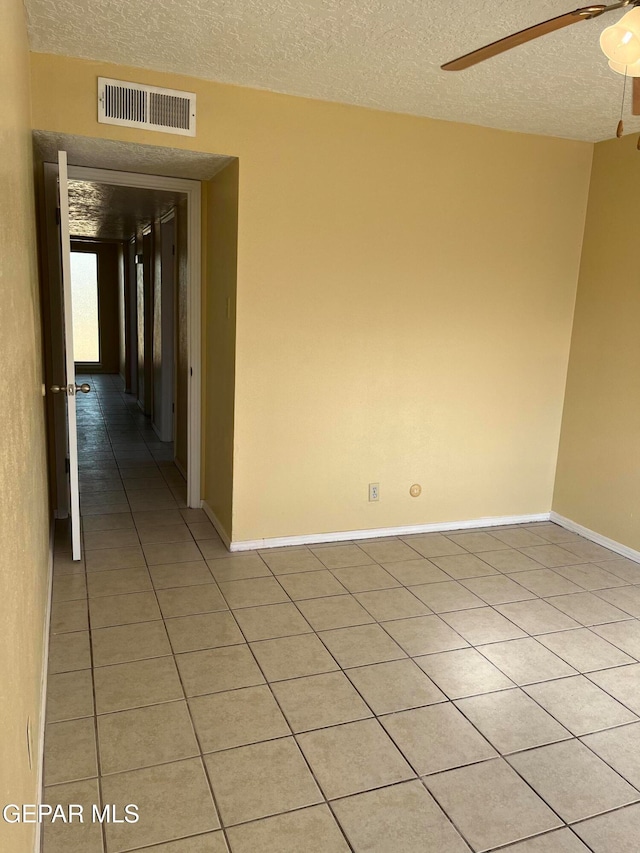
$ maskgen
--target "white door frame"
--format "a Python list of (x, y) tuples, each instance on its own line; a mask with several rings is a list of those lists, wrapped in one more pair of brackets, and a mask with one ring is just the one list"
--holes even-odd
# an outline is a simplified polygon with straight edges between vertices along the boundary
[(184, 193), (187, 197), (188, 212), (187, 235), (188, 246), (187, 257), (187, 323), (188, 357), (190, 377), (188, 388), (188, 447), (187, 470), (187, 505), (198, 509), (201, 505), (201, 364), (202, 360), (201, 317), (201, 183), (194, 180), (75, 166), (69, 165), (68, 170), (68, 179), (87, 181), (113, 185)]

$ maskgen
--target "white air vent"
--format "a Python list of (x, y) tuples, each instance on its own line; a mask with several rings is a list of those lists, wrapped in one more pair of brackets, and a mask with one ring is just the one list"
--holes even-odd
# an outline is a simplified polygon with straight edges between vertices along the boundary
[(152, 130), (189, 136), (196, 136), (196, 94), (144, 85), (98, 77), (98, 122), (130, 127), (137, 127)]

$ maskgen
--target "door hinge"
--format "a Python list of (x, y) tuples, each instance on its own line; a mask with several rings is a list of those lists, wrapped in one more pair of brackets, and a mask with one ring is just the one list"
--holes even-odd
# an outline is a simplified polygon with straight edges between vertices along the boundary
[(65, 471), (67, 474), (70, 473), (70, 460), (69, 458), (65, 458)]
[(175, 403), (172, 403), (172, 413), (175, 413)]
[(172, 245), (172, 255), (175, 255), (176, 251), (176, 249), (175, 245)]
[(61, 223), (61, 211), (60, 207), (56, 207), (55, 212), (56, 224), (60, 225)]

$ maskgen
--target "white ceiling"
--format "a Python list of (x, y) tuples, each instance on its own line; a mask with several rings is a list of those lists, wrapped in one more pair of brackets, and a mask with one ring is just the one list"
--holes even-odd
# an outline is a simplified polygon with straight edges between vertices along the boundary
[[(441, 72), (439, 64), (505, 35), (575, 8), (580, 0), (474, 0), (211, 0), (155, 0), (152, 4), (126, 0), (26, 0), (31, 46), (34, 50), (174, 72), (207, 79), (304, 96), (517, 131), (594, 141), (614, 136), (620, 111), (623, 77), (610, 71), (598, 44), (599, 32), (625, 14), (622, 10), (572, 26), (462, 72)], [(626, 109), (625, 132), (640, 131), (640, 118), (632, 118)]]

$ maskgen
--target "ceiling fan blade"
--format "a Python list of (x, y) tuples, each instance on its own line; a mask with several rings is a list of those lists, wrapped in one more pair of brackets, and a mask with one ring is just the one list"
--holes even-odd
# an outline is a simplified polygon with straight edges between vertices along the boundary
[(640, 77), (632, 77), (632, 115), (636, 116), (640, 115)]
[(584, 20), (588, 20), (597, 17), (606, 12), (626, 7), (631, 4), (632, 0), (623, 0), (610, 6), (602, 5), (587, 6), (550, 19), (515, 33), (455, 59), (441, 66), (442, 70), (449, 71), (457, 71), (465, 69), (508, 50), (545, 35)]

